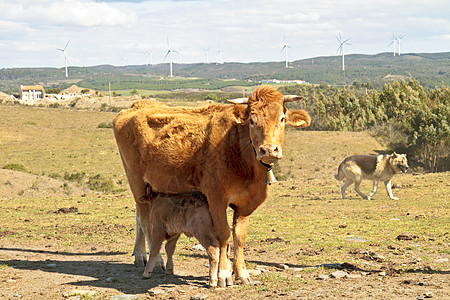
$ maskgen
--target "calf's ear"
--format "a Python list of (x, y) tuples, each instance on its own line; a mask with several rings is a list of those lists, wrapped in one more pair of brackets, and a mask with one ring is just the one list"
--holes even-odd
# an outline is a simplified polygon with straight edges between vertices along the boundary
[(311, 119), (308, 113), (304, 110), (298, 110), (296, 111), (287, 111), (286, 114), (286, 120), (288, 125), (295, 127), (307, 127), (310, 125)]

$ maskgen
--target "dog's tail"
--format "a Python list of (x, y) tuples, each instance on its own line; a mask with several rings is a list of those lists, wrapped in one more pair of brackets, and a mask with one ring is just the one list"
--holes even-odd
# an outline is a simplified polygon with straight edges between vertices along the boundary
[(345, 178), (344, 174), (342, 170), (343, 163), (341, 163), (338, 168), (338, 173), (334, 175), (335, 179), (336, 179), (340, 181), (341, 181)]

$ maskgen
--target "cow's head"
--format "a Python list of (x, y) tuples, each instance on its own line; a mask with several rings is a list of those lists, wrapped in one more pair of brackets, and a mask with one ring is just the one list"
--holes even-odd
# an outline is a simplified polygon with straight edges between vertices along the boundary
[(297, 127), (306, 127), (310, 125), (310, 118), (307, 112), (303, 110), (289, 111), (285, 108), (285, 103), (299, 100), (303, 97), (284, 95), (273, 87), (264, 85), (257, 88), (250, 97), (230, 100), (229, 101), (235, 104), (246, 104), (246, 107), (240, 106), (236, 106), (234, 112), (235, 122), (249, 127), (250, 139), (258, 161), (269, 168), (275, 165), (282, 156), (282, 148), (284, 137), (285, 124)]

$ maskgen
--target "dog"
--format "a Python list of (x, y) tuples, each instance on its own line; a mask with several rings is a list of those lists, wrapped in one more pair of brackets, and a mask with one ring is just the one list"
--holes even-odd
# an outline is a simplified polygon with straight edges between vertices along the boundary
[[(398, 200), (398, 198), (393, 196), (392, 192), (391, 181), (394, 176), (399, 173), (406, 173), (409, 167), (407, 161), (406, 154), (398, 154), (394, 152), (392, 154), (378, 155), (356, 155), (345, 158), (338, 168), (338, 172), (335, 176), (336, 179), (341, 181), (345, 179), (345, 182), (341, 189), (342, 198), (346, 200), (345, 192), (348, 186), (354, 183), (354, 189), (362, 198), (370, 200), (377, 191), (378, 189), (378, 184), (380, 180), (384, 182), (387, 194), (391, 200)], [(373, 187), (369, 197), (360, 191), (360, 184), (363, 179), (373, 180)]]

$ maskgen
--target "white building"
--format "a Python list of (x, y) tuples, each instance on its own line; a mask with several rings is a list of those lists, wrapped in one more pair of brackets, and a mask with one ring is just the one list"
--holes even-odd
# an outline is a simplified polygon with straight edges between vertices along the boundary
[(25, 101), (32, 102), (36, 101), (41, 100), (43, 99), (45, 95), (45, 91), (43, 86), (35, 85), (37, 86), (27, 86), (21, 85), (20, 88), (20, 97), (21, 101)]

